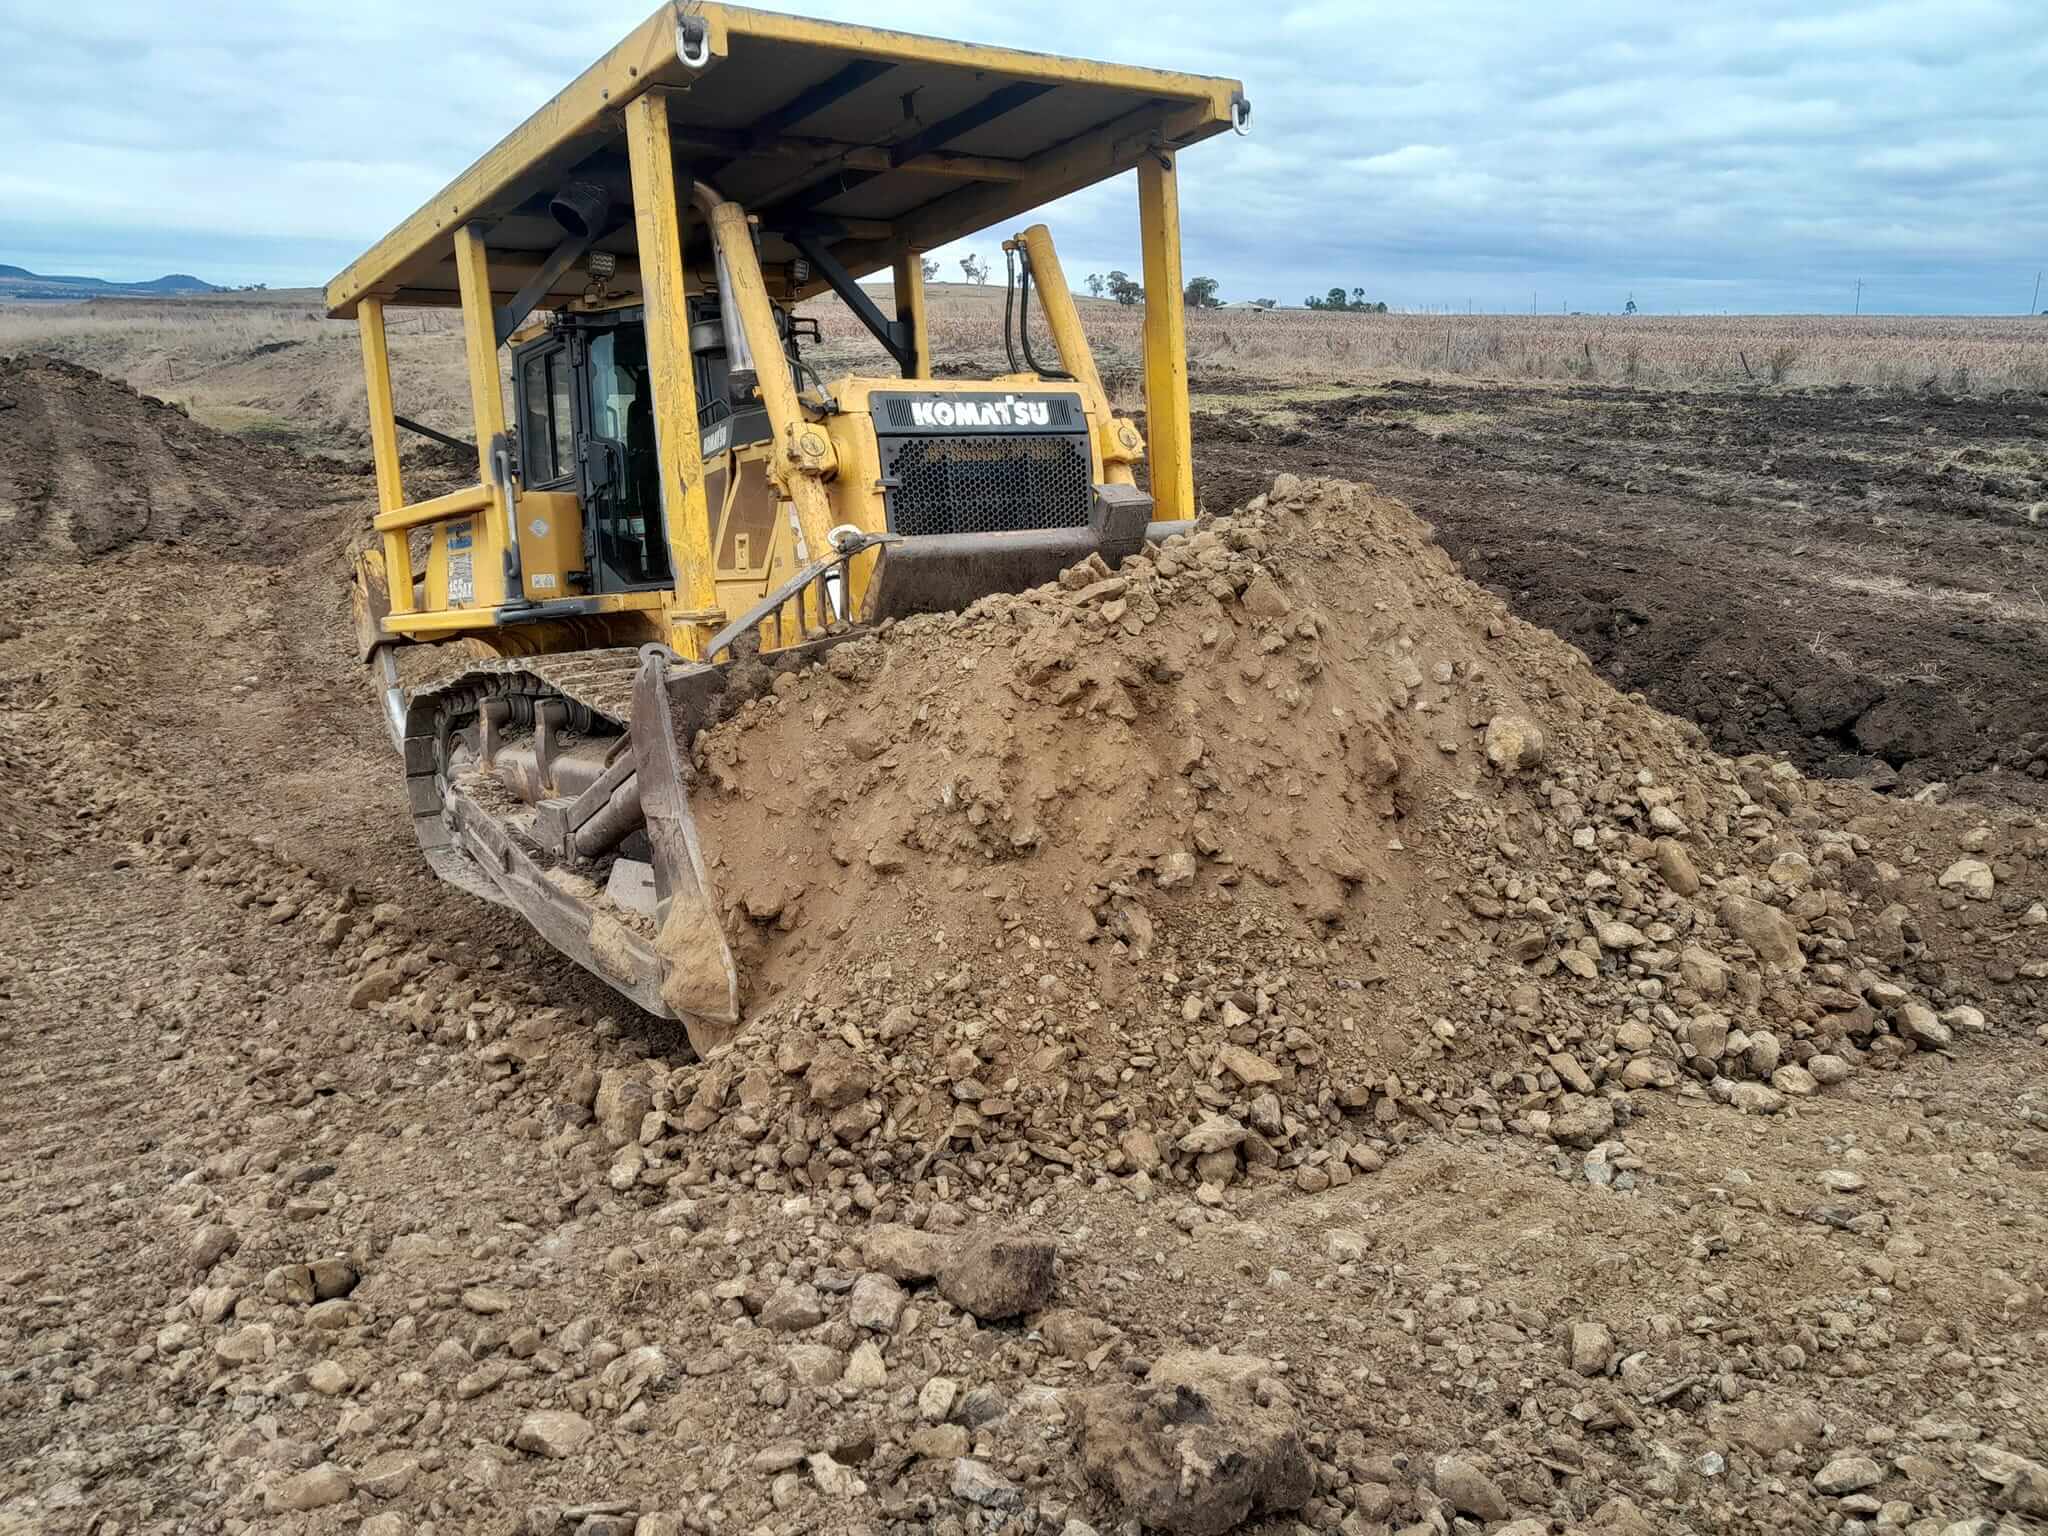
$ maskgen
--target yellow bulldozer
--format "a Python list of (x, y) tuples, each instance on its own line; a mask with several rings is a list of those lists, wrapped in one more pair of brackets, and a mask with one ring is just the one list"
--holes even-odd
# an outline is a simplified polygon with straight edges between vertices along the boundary
[[(695, 2), (662, 9), (329, 284), (326, 311), (359, 324), (379, 509), (353, 575), (357, 643), (384, 700), (420, 845), (438, 875), (523, 915), (547, 940), (647, 1010), (682, 1021), (700, 1051), (726, 1038), (741, 1017), (740, 986), (691, 816), (693, 738), (785, 670), (883, 622), (1037, 584), (1095, 553), (1112, 564), (1194, 516), (1175, 155), (1187, 145), (1250, 122), (1239, 82), (984, 47)], [(978, 380), (933, 374), (922, 253), (1134, 169), (1143, 259), (1146, 435), (1111, 407), (1046, 227), (1034, 224), (1003, 243), (1014, 272), (1003, 314), (1011, 371)], [(384, 318), (393, 305), (460, 309), (474, 441), (412, 423), (394, 407)], [(896, 376), (825, 378), (804, 354), (820, 332), (798, 303), (833, 292), (893, 362)], [(476, 484), (408, 502), (397, 434), (409, 428), (476, 453)], [(1029, 334), (1033, 295), (1056, 356), (1038, 357)], [(858, 279), (893, 272), (890, 315)], [(500, 358), (510, 350), (510, 421)]]

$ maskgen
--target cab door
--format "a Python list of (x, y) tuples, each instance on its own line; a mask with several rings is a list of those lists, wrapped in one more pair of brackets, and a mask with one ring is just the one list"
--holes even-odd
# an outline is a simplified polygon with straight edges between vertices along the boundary
[(556, 600), (584, 590), (584, 536), (577, 484), (574, 371), (567, 339), (551, 336), (519, 349), (514, 355), (514, 403), (518, 434), (520, 486), (517, 515), (524, 597), (537, 602)]
[(604, 593), (666, 588), (674, 584), (660, 506), (659, 477), (644, 329), (636, 313), (630, 321), (601, 327), (579, 327), (570, 340), (578, 418), (576, 468), (583, 501), (589, 591)]

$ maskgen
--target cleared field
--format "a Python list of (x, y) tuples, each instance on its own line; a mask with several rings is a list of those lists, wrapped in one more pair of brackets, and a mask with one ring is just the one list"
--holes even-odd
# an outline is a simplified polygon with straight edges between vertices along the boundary
[(1229, 507), (1265, 488), (1275, 468), (1366, 479), (1415, 506), (1469, 575), (1581, 647), (1610, 682), (1703, 725), (1723, 752), (1784, 751), (1809, 774), (1860, 778), (1905, 795), (1939, 782), (1961, 796), (2048, 804), (2048, 415), (2041, 395), (1960, 396), (1831, 389), (1682, 391), (1590, 384), (1412, 382), (1313, 394), (1250, 380), (1196, 405), (1197, 489), (1207, 507)]

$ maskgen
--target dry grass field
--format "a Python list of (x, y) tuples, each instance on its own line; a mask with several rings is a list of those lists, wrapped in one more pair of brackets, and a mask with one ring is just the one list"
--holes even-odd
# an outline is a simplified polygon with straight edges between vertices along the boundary
[[(88, 366), (160, 398), (185, 406), (194, 418), (219, 429), (311, 450), (352, 452), (362, 443), (363, 397), (358, 343), (353, 323), (328, 322), (311, 290), (187, 299), (107, 300), (78, 304), (0, 305), (0, 355), (33, 351)], [(433, 423), (459, 426), (466, 395), (459, 332), (453, 312), (419, 310), (394, 316), (389, 328), (396, 389), (408, 414)]]
[[(1378, 382), (1390, 377), (1568, 381), (1691, 388), (1756, 385), (1826, 386), (1845, 383), (1882, 391), (1937, 389), (1949, 393), (2048, 389), (2048, 317), (1468, 315), (1327, 313), (1290, 308), (1264, 312), (1234, 309), (1189, 312), (1189, 360), (1199, 390), (1203, 371), (1254, 374), (1282, 383)], [(933, 309), (934, 350), (941, 358), (985, 353), (999, 336), (1001, 289), (936, 285)], [(1142, 309), (1083, 299), (1092, 344), (1103, 359), (1135, 371), (1141, 357)]]
[[(1598, 384), (1686, 389), (1854, 386), (1884, 393), (1986, 394), (2048, 389), (2048, 318), (1742, 316), (1720, 317), (1361, 314), (1227, 309), (1189, 314), (1190, 370), (1197, 395), (1234, 398), (1247, 377), (1309, 398), (1396, 379)], [(312, 290), (188, 299), (107, 300), (75, 305), (0, 306), (0, 355), (34, 350), (84, 364), (187, 407), (209, 425), (313, 448), (351, 450), (361, 442), (361, 386), (353, 325), (325, 320)], [(392, 345), (401, 410), (431, 424), (459, 426), (466, 393), (453, 312), (413, 309), (391, 317)], [(933, 349), (942, 366), (1002, 369), (1000, 286), (932, 285)], [(1119, 405), (1141, 408), (1142, 310), (1083, 298), (1090, 338)], [(809, 304), (827, 337), (817, 359), (826, 370), (881, 368), (884, 355), (835, 298)], [(1049, 339), (1034, 326), (1041, 358), (1053, 355)]]

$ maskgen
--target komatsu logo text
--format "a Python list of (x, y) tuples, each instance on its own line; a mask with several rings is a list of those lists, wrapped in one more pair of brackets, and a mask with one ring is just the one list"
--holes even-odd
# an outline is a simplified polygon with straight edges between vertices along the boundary
[(944, 427), (1009, 427), (1046, 426), (1050, 424), (1052, 406), (1048, 400), (1011, 396), (993, 400), (919, 399), (910, 403), (912, 425), (919, 428)]

